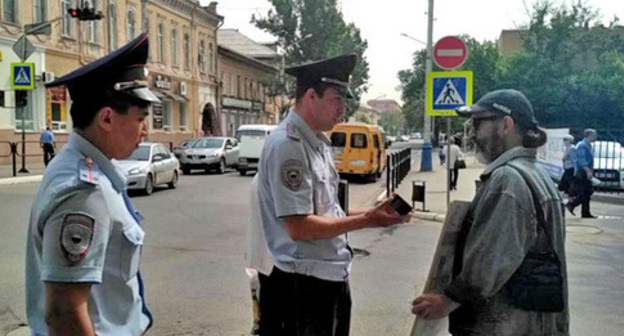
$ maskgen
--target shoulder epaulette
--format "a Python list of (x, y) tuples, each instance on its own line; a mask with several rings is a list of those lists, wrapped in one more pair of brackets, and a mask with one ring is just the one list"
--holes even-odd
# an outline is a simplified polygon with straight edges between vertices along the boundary
[(80, 180), (89, 184), (98, 185), (100, 180), (100, 171), (96, 163), (92, 159), (88, 157), (80, 160), (78, 166), (78, 172)]
[(290, 122), (286, 124), (286, 128), (288, 137), (295, 140), (300, 140), (300, 135), (297, 126)]

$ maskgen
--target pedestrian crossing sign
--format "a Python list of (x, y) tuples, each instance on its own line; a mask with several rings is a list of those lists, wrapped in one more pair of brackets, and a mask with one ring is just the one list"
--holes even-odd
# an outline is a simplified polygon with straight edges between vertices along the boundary
[(34, 67), (34, 63), (11, 63), (11, 82), (10, 84), (12, 89), (21, 90), (30, 90), (34, 89), (35, 85)]
[(434, 116), (457, 116), (455, 109), (459, 107), (472, 104), (473, 94), (473, 75), (472, 71), (451, 71), (447, 72), (429, 72), (427, 76), (427, 114)]

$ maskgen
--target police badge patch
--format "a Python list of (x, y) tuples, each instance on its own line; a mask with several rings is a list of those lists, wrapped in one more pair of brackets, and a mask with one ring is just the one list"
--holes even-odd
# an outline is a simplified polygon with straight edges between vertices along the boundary
[(83, 213), (70, 213), (64, 217), (61, 229), (60, 239), (60, 243), (63, 254), (68, 261), (72, 264), (74, 264), (81, 260), (87, 255), (93, 238), (94, 226), (95, 219)]
[(302, 162), (298, 160), (290, 159), (292, 160), (287, 160), (283, 163), (281, 171), (282, 176), (282, 180), (285, 186), (292, 190), (298, 190), (301, 184), (303, 179), (302, 172)]

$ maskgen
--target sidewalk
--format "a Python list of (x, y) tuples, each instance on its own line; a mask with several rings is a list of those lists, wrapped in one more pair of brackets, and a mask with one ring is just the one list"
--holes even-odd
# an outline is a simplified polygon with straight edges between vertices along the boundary
[[(433, 153), (433, 160), (432, 171), (426, 172), (420, 172), (421, 156), (417, 156), (414, 161), (411, 172), (405, 178), (396, 191), (399, 194), (409, 203), (411, 203), (413, 181), (425, 181), (425, 212), (422, 211), (423, 203), (415, 203), (416, 218), (443, 222), (447, 209), (447, 195), (446, 191), (447, 185), (446, 179), (447, 173), (446, 166), (440, 166), (440, 161), (436, 153)], [(457, 186), (457, 190), (451, 192), (450, 199), (451, 203), (455, 200), (470, 201), (474, 198), (476, 190), (475, 180), (478, 180), (485, 167), (484, 165), (476, 161), (474, 157), (469, 155), (465, 155), (467, 168), (459, 170), (459, 176)]]
[[(412, 181), (424, 181), (426, 186), (425, 189), (425, 212), (422, 211), (422, 203), (416, 203), (415, 206), (416, 213), (414, 217), (425, 220), (444, 222), (444, 218), (447, 211), (446, 176), (447, 172), (445, 166), (441, 166), (436, 152), (433, 152), (433, 170), (428, 172), (420, 172), (420, 161), (421, 157), (417, 156), (414, 161), (411, 172), (407, 175), (396, 191), (409, 203), (411, 203), (412, 191)], [(458, 200), (465, 201), (472, 201), (476, 192), (476, 183), (486, 166), (477, 161), (474, 156), (469, 153), (465, 155), (467, 168), (459, 171), (459, 177), (456, 191), (451, 191), (450, 201)], [(624, 204), (624, 194), (617, 194), (595, 193), (592, 197), (592, 202), (598, 202), (612, 204)]]
[(16, 169), (17, 176), (13, 177), (13, 169), (12, 165), (0, 165), (0, 185), (9, 185), (13, 184), (24, 183), (37, 182), (41, 180), (45, 167), (43, 163), (27, 163), (26, 168), (30, 173), (20, 173), (19, 171), (21, 167), (21, 162), (18, 162)]

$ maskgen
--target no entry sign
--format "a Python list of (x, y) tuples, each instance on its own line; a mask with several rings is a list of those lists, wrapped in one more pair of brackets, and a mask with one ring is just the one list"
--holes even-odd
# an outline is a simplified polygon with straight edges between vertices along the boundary
[(466, 60), (468, 52), (467, 46), (463, 40), (454, 36), (448, 36), (439, 40), (434, 47), (433, 58), (436, 64), (441, 68), (449, 70), (460, 67)]

